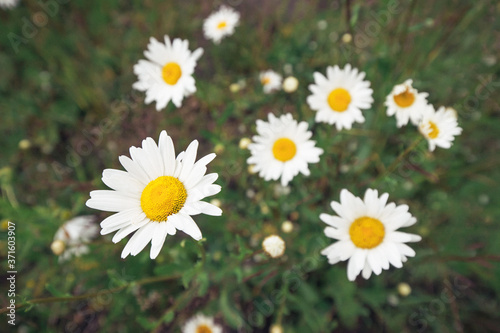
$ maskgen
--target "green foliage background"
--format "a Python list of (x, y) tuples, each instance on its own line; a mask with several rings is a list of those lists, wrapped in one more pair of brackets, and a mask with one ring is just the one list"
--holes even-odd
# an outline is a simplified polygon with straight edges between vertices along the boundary
[[(271, 324), (282, 323), (285, 332), (464, 332), (498, 332), (500, 286), (499, 197), (499, 94), (500, 6), (497, 1), (283, 1), (234, 1), (227, 2), (242, 14), (236, 33), (215, 46), (201, 35), (203, 19), (224, 2), (172, 1), (73, 0), (43, 9), (40, 2), (24, 1), (12, 11), (0, 11), (0, 148), (0, 219), (16, 222), (17, 246), (17, 305), (18, 330), (24, 332), (122, 332), (153, 331), (177, 332), (186, 319), (199, 312), (214, 316), (227, 332), (267, 332)], [(147, 249), (135, 257), (119, 259), (125, 240), (116, 245), (106, 236), (100, 236), (90, 245), (91, 253), (61, 265), (49, 249), (55, 232), (67, 219), (80, 214), (99, 214), (100, 221), (109, 214), (94, 212), (84, 206), (90, 190), (105, 188), (100, 179), (103, 168), (121, 168), (117, 157), (149, 135), (156, 139), (163, 128), (172, 136), (178, 152), (193, 139), (200, 140), (201, 155), (218, 149), (218, 156), (208, 169), (219, 174), (220, 198), (224, 212), (222, 217), (196, 216), (205, 239), (200, 244), (181, 233), (168, 238), (157, 260), (151, 261)], [(390, 193), (390, 200), (408, 204), (419, 222), (408, 230), (424, 236), (422, 241), (412, 246), (418, 254), (402, 267), (353, 283), (347, 280), (345, 262), (330, 266), (318, 252), (331, 242), (323, 234), (324, 225), (318, 217), (321, 212), (332, 213), (329, 206), (343, 187), (360, 196), (368, 186)], [(275, 183), (267, 183), (247, 171), (248, 151), (237, 148), (240, 138), (255, 135), (255, 119), (264, 119), (268, 113), (292, 113), (296, 119), (308, 122), (319, 146), (326, 150), (319, 164), (311, 165), (311, 177), (298, 176), (290, 183), (290, 195), (275, 195)], [(162, 38), (163, 34), (190, 40), (190, 48), (203, 47), (205, 51), (194, 72), (198, 91), (177, 110), (171, 105), (161, 112), (144, 103), (144, 94), (132, 90), (134, 64), (140, 59), (150, 37)], [(366, 122), (340, 132), (326, 124), (314, 124), (314, 112), (305, 104), (313, 72), (338, 63), (342, 68), (347, 62), (366, 72), (374, 91), (374, 107), (364, 112)], [(455, 107), (464, 130), (449, 150), (439, 148), (431, 154), (423, 141), (390, 173), (386, 168), (420, 135), (412, 125), (398, 130), (394, 118), (387, 118), (383, 101), (394, 85), (412, 77), (417, 90), (429, 92), (430, 103)], [(281, 73), (287, 63), (301, 83), (297, 92), (264, 95), (257, 77), (260, 70), (273, 69)], [(288, 244), (285, 257), (272, 261), (259, 252), (262, 239), (273, 232), (281, 235)], [(398, 296), (396, 287), (399, 282), (409, 282), (413, 292), (407, 297)], [(6, 267), (7, 237), (5, 229), (0, 232), (0, 254)], [(294, 222), (294, 231), (286, 235), (279, 229), (285, 219)], [(235, 93), (229, 92), (229, 84), (245, 79), (246, 87)], [(1, 306), (8, 304), (6, 279), (2, 278)], [(25, 138), (32, 143), (28, 149), (20, 149), (19, 142)], [(345, 32), (354, 35), (350, 44), (341, 40)], [(317, 26), (319, 20), (327, 21), (326, 30)], [(3, 314), (0, 326), (10, 329)], [(42, 299), (42, 303), (29, 303), (33, 299)]]

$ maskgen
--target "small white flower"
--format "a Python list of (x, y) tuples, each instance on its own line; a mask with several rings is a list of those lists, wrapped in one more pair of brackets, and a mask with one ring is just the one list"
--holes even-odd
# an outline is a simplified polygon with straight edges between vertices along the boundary
[(65, 242), (61, 240), (57, 239), (59, 240), (55, 240), (51, 243), (50, 247), (52, 251), (55, 255), (60, 256), (64, 251), (66, 247)]
[(230, 83), (229, 90), (233, 93), (237, 93), (241, 88), (239, 84), (237, 83), (232, 83), (231, 85)]
[(412, 87), (412, 80), (408, 79), (402, 84), (396, 85), (391, 92), (386, 98), (384, 105), (387, 106), (387, 115), (391, 116), (395, 115), (397, 122), (397, 127), (401, 127), (408, 124), (409, 119), (413, 125), (417, 125), (422, 116), (423, 109), (426, 107), (428, 93), (423, 92), (419, 93), (416, 89)]
[(307, 99), (310, 108), (316, 111), (316, 122), (325, 122), (331, 125), (336, 124), (337, 131), (344, 128), (351, 129), (354, 122), (363, 123), (365, 119), (360, 109), (369, 109), (373, 102), (372, 95), (373, 91), (370, 87), (370, 81), (363, 80), (365, 76), (365, 72), (359, 72), (357, 68), (353, 68), (348, 63), (343, 70), (336, 65), (327, 67), (327, 77), (318, 72), (314, 73), (315, 84), (308, 85), (312, 94)]
[(458, 114), (457, 110), (452, 107), (446, 107), (446, 110), (449, 110), (454, 116), (454, 117), (458, 119)]
[(18, 146), (21, 150), (26, 150), (30, 148), (31, 146), (32, 145), (30, 140), (26, 139), (21, 139), (23, 140), (19, 141)]
[(447, 149), (451, 147), (454, 137), (461, 134), (462, 128), (458, 126), (456, 115), (453, 109), (449, 108), (441, 107), (435, 112), (433, 105), (427, 105), (422, 112), (422, 118), (418, 126), (419, 130), (427, 140), (429, 145), (429, 151), (434, 151), (436, 146)]
[(305, 122), (296, 123), (291, 114), (282, 115), (279, 119), (272, 114), (268, 114), (269, 122), (257, 120), (257, 135), (253, 137), (253, 142), (248, 147), (252, 156), (247, 159), (247, 163), (256, 167), (252, 171), (259, 172), (259, 176), (264, 178), (266, 181), (279, 179), (281, 176), (281, 185), (286, 186), (299, 172), (307, 176), (310, 174), (308, 163), (319, 163), (319, 156), (323, 153), (323, 149), (315, 147), (316, 142), (311, 140), (312, 133), (308, 130), (308, 124)]
[(275, 184), (273, 187), (273, 193), (275, 197), (286, 196), (290, 194), (291, 190), (292, 189), (288, 186), (284, 186), (280, 184)]
[(210, 200), (210, 203), (215, 206), (220, 208), (222, 206), (222, 202), (218, 199), (214, 199)]
[(226, 6), (221, 6), (219, 10), (213, 13), (204, 21), (203, 28), (204, 35), (206, 39), (212, 40), (215, 44), (219, 44), (224, 37), (229, 36), (233, 34), (236, 26), (239, 24), (240, 14), (231, 8)]
[(289, 76), (283, 81), (283, 85), (282, 87), (285, 92), (290, 93), (291, 93), (297, 90), (299, 83), (299, 82), (296, 77), (290, 76)]
[(255, 165), (251, 164), (250, 164), (247, 169), (247, 171), (250, 173), (248, 174), (253, 174), (257, 173)]
[(292, 222), (287, 220), (282, 223), (281, 228), (284, 233), (291, 233), (293, 231), (294, 227)]
[(347, 33), (346, 33), (344, 34), (343, 34), (342, 38), (342, 42), (347, 44), (351, 42), (353, 38), (351, 34)]
[(239, 144), (239, 148), (242, 149), (247, 149), (249, 145), (250, 143), (251, 145), (251, 140), (248, 138), (242, 138), (241, 140), (240, 138)]
[(317, 26), (319, 30), (325, 30), (327, 28), (328, 24), (326, 20), (321, 20), (317, 22)]
[(283, 327), (281, 325), (277, 324), (273, 324), (270, 328), (269, 333), (283, 333), (284, 331), (283, 332)]
[(281, 75), (271, 70), (266, 70), (268, 71), (261, 72), (259, 76), (260, 81), (263, 86), (263, 89), (264, 93), (268, 94), (274, 91), (280, 90), (281, 89), (282, 77)]
[(188, 49), (188, 41), (177, 38), (172, 41), (166, 34), (164, 44), (152, 37), (144, 54), (148, 60), (140, 60), (134, 67), (134, 72), (138, 77), (138, 81), (133, 84), (133, 88), (140, 91), (146, 91), (146, 105), (156, 100), (156, 109), (159, 111), (167, 106), (170, 100), (176, 107), (180, 107), (184, 98), (192, 94), (196, 91), (195, 81), (193, 75), (196, 63), (203, 53), (203, 49), (199, 48), (192, 52)]
[(408, 211), (409, 207), (405, 205), (397, 206), (393, 203), (386, 204), (388, 199), (388, 194), (384, 193), (379, 198), (377, 190), (367, 189), (363, 200), (355, 196), (344, 188), (340, 194), (340, 202), (331, 201), (331, 207), (339, 216), (334, 216), (322, 213), (319, 218), (328, 225), (325, 229), (325, 235), (338, 241), (324, 249), (321, 254), (327, 256), (329, 263), (333, 265), (341, 261), (349, 260), (347, 270), (348, 279), (353, 282), (360, 273), (367, 280), (373, 271), (378, 276), (383, 269), (388, 270), (391, 265), (401, 269), (403, 262), (407, 262), (407, 257), (415, 257), (415, 251), (404, 243), (411, 242), (417, 242), (421, 240), (420, 236), (413, 234), (397, 231), (397, 229), (415, 224), (417, 220)]
[(406, 297), (410, 295), (412, 291), (411, 287), (408, 283), (402, 282), (397, 285), (397, 290), (400, 295), (404, 297)]
[(0, 0), (0, 8), (12, 9), (13, 8), (18, 5), (19, 1), (20, 0)]
[(285, 250), (285, 243), (283, 239), (279, 236), (277, 235), (272, 235), (265, 238), (262, 244), (262, 246), (264, 250), (267, 254), (273, 258), (277, 258), (282, 256), (284, 254)]
[(54, 239), (51, 248), (56, 255), (59, 255), (59, 262), (63, 262), (68, 260), (73, 256), (80, 256), (89, 252), (87, 244), (99, 234), (99, 226), (95, 222), (97, 217), (90, 215), (82, 216), (76, 217), (66, 222), (59, 228), (54, 236)]
[(126, 170), (104, 169), (102, 181), (113, 190), (99, 190), (90, 192), (90, 199), (86, 202), (87, 207), (115, 213), (101, 222), (101, 234), (105, 235), (117, 231), (112, 240), (115, 244), (131, 233), (135, 232), (123, 250), (120, 257), (125, 258), (130, 254), (134, 256), (140, 252), (151, 242), (150, 259), (156, 259), (165, 241), (167, 235), (174, 235), (179, 229), (198, 241), (203, 237), (198, 226), (191, 216), (202, 213), (219, 217), (222, 213), (221, 209), (207, 202), (201, 201), (205, 197), (217, 194), (222, 188), (212, 183), (219, 177), (216, 173), (205, 175), (208, 163), (215, 159), (215, 154), (209, 154), (195, 162), (199, 143), (195, 139), (187, 148), (176, 157), (172, 140), (166, 131), (161, 131), (158, 144), (150, 137), (142, 141), (142, 148), (130, 147), (131, 158), (120, 156), (119, 161)]
[(205, 316), (201, 314), (197, 314), (197, 315), (189, 319), (185, 324), (182, 329), (182, 333), (222, 333), (222, 327), (214, 323), (213, 317)]

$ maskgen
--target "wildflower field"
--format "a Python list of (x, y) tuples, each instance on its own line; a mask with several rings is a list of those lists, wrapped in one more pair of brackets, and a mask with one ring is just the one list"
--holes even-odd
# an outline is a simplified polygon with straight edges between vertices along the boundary
[(388, 0), (384, 1), (262, 0), (189, 1), (0, 0), (0, 260), (0, 332), (183, 332), (192, 333), (257, 332), (500, 332), (500, 190), (500, 58), (500, 2), (492, 0), (464, 1)]

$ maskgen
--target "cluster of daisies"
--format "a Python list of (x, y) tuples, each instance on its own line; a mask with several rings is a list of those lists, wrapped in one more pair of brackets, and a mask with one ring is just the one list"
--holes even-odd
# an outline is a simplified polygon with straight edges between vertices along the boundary
[(422, 135), (427, 139), (430, 151), (434, 151), (437, 146), (443, 148), (450, 148), (455, 136), (460, 135), (463, 129), (458, 126), (456, 111), (453, 108), (441, 106), (436, 110), (433, 105), (427, 102), (428, 93), (422, 92), (419, 93), (412, 85), (413, 81), (409, 79), (403, 83), (395, 86), (389, 95), (386, 97), (385, 106), (387, 106), (387, 115), (391, 116), (395, 115), (398, 127), (406, 126), (409, 122), (418, 127)]
[[(223, 213), (219, 206), (202, 200), (218, 193), (222, 188), (214, 183), (218, 177), (217, 173), (207, 173), (207, 166), (216, 156), (212, 153), (197, 159), (198, 141), (192, 141), (186, 149), (177, 154), (172, 139), (166, 131), (162, 131), (157, 142), (149, 137), (142, 141), (141, 147), (130, 147), (130, 157), (120, 155), (119, 160), (125, 170), (105, 169), (101, 179), (111, 190), (93, 190), (86, 205), (91, 208), (114, 213), (101, 222), (101, 235), (115, 233), (111, 241), (116, 243), (132, 234), (121, 254), (122, 258), (139, 253), (151, 242), (150, 259), (156, 259), (168, 235), (175, 235), (177, 231), (182, 231), (196, 240), (202, 239), (202, 232), (192, 217), (201, 213), (218, 217)], [(409, 213), (409, 206), (388, 202), (388, 193), (379, 194), (376, 189), (367, 189), (362, 199), (345, 189), (340, 192), (340, 202), (332, 201), (331, 207), (337, 215), (321, 214), (320, 219), (328, 225), (324, 231), (326, 236), (337, 241), (321, 251), (331, 265), (348, 259), (347, 276), (352, 282), (360, 274), (366, 279), (393, 266), (398, 268), (416, 253), (407, 243), (420, 241), (420, 236), (399, 231), (416, 223), (416, 218)], [(324, 150), (317, 147), (307, 123), (297, 121), (290, 113), (278, 116), (270, 113), (267, 120), (256, 120), (257, 134), (245, 144), (251, 155), (247, 160), (253, 171), (266, 181), (279, 180), (284, 187), (299, 174), (310, 175), (309, 164), (319, 163)], [(171, 102), (177, 107), (181, 107), (183, 99), (197, 91), (193, 75), (197, 62), (204, 52), (201, 48), (191, 51), (187, 40), (165, 36), (161, 42), (152, 37), (144, 54), (147, 59), (139, 61), (133, 68), (139, 80), (132, 85), (135, 89), (145, 92), (145, 103), (156, 102), (156, 109), (161, 110)], [(371, 109), (373, 103), (372, 90), (364, 72), (347, 64), (344, 68), (328, 66), (326, 76), (318, 72), (313, 73), (314, 83), (308, 86), (311, 94), (307, 99), (308, 106), (316, 112), (315, 121), (335, 126), (336, 130), (351, 129), (354, 123), (364, 123), (363, 110)], [(428, 141), (431, 152), (437, 146), (449, 149), (455, 136), (461, 133), (454, 109), (441, 107), (437, 111), (427, 101), (428, 93), (419, 93), (412, 85), (412, 79), (396, 85), (386, 99), (387, 115), (396, 117), (398, 128), (412, 122)], [(61, 260), (87, 252), (85, 244), (97, 231), (89, 225), (91, 217), (82, 217), (75, 221), (70, 221), (58, 231), (53, 243), (53, 251), (60, 254), (65, 253)], [(223, 6), (204, 21), (203, 30), (205, 37), (219, 44), (223, 38), (232, 34), (239, 22), (240, 15), (233, 9)], [(293, 76), (283, 81), (282, 76), (271, 70), (260, 73), (259, 77), (264, 93), (271, 93), (283, 88), (287, 93), (296, 90), (299, 82)], [(185, 332), (220, 332), (221, 328), (214, 323), (213, 319), (198, 315), (183, 326)], [(285, 251), (285, 242), (277, 234), (264, 239), (263, 248), (272, 258), (279, 258)], [(289, 230), (293, 226), (283, 224), (283, 230)], [(84, 236), (77, 242), (77, 235)]]
[[(150, 259), (156, 259), (168, 235), (174, 235), (180, 230), (197, 240), (202, 239), (202, 232), (192, 217), (201, 213), (218, 217), (223, 213), (214, 200), (207, 202), (202, 200), (218, 193), (222, 188), (214, 183), (218, 177), (217, 173), (206, 174), (208, 164), (215, 158), (215, 154), (209, 154), (197, 160), (198, 141), (194, 140), (185, 150), (176, 154), (172, 138), (163, 130), (157, 142), (149, 137), (142, 141), (142, 147), (130, 147), (130, 157), (120, 155), (119, 160), (125, 170), (105, 169), (101, 179), (111, 190), (93, 190), (86, 204), (91, 208), (114, 213), (101, 222), (101, 235), (115, 233), (111, 241), (116, 243), (132, 234), (121, 254), (122, 259), (139, 253), (151, 242)], [(368, 189), (362, 199), (343, 189), (339, 201), (330, 203), (337, 216), (321, 214), (320, 219), (329, 225), (324, 234), (338, 241), (322, 251), (331, 264), (348, 260), (348, 279), (353, 280), (360, 274), (367, 279), (372, 273), (379, 274), (391, 265), (398, 267), (415, 253), (406, 243), (420, 240), (419, 236), (396, 231), (400, 228), (413, 225), (417, 220), (408, 212), (408, 206), (387, 203), (388, 193), (379, 196), (376, 190)], [(252, 154), (246, 161), (265, 181), (280, 180), (281, 186), (286, 187), (299, 173), (305, 176), (310, 174), (309, 165), (319, 162), (324, 150), (317, 147), (307, 123), (297, 121), (290, 113), (278, 116), (270, 113), (267, 120), (256, 120), (256, 135), (244, 145)], [(196, 91), (193, 75), (198, 60), (203, 54), (201, 47), (191, 52), (187, 40), (165, 37), (162, 43), (152, 37), (145, 53), (147, 60), (141, 60), (133, 68), (139, 79), (132, 87), (146, 93), (146, 104), (155, 101), (157, 110), (164, 108), (170, 101), (179, 108), (183, 99)], [(311, 109), (316, 111), (316, 121), (334, 125), (337, 130), (351, 129), (354, 123), (364, 123), (363, 111), (372, 107), (373, 101), (371, 85), (364, 73), (348, 64), (344, 68), (328, 66), (325, 75), (315, 71), (307, 102)], [(416, 125), (429, 142), (431, 151), (437, 146), (448, 148), (456, 135), (461, 133), (453, 109), (441, 107), (437, 112), (427, 101), (428, 93), (419, 93), (412, 85), (412, 80), (408, 80), (393, 89), (386, 99), (387, 115), (395, 115), (398, 127), (411, 123)], [(223, 5), (220, 10), (210, 15), (202, 26), (206, 37), (218, 45), (223, 38), (232, 34), (239, 22), (240, 14)], [(87, 252), (88, 248), (72, 241), (71, 233), (77, 233), (88, 219), (83, 219), (73, 227), (59, 231), (53, 243), (55, 252), (63, 253), (62, 242), (72, 249), (61, 259)], [(260, 78), (265, 94), (279, 90), (282, 85), (282, 76), (270, 70), (261, 73)], [(273, 258), (281, 257), (285, 250), (285, 243), (278, 235), (272, 235), (263, 242), (263, 249)], [(87, 228), (88, 234), (92, 234), (93, 228)], [(295, 90), (299, 82), (292, 82)]]

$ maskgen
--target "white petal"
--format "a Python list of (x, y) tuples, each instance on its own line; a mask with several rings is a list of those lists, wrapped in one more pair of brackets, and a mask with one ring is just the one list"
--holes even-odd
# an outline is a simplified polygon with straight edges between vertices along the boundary
[(365, 264), (365, 265), (362, 271), (362, 275), (364, 279), (369, 279), (369, 278), (371, 275), (372, 271), (369, 265)]
[(85, 203), (89, 208), (98, 209), (104, 211), (113, 212), (117, 212), (131, 208), (140, 206), (138, 200), (136, 200), (119, 192), (115, 191), (107, 190), (96, 190), (90, 192), (91, 199), (90, 199)]
[[(126, 223), (132, 224), (132, 223), (143, 219), (143, 213), (141, 209), (135, 208), (131, 208), (119, 212), (110, 216), (103, 220), (100, 224), (102, 228), (108, 230), (112, 229), (117, 226)], [(112, 230), (106, 233), (114, 231)]]
[(152, 223), (151, 222), (148, 218), (146, 218), (141, 221), (130, 225), (122, 229), (121, 229), (113, 236), (112, 240), (115, 244), (131, 233), (135, 231), (148, 223)]
[(161, 223), (157, 223), (156, 229), (153, 236), (152, 241), (150, 256), (151, 259), (155, 259), (158, 255), (166, 239), (166, 238), (168, 231), (167, 222), (159, 222)]
[(159, 142), (159, 149), (161, 153), (164, 165), (164, 175), (168, 176), (172, 176), (175, 170), (175, 159), (176, 161), (175, 153), (175, 149), (171, 137), (167, 135), (167, 131), (162, 131), (160, 135)]
[(141, 252), (152, 239), (155, 233), (156, 229), (156, 223), (158, 222), (152, 222), (147, 224), (140, 229), (132, 236), (131, 241), (135, 238), (135, 244), (130, 252), (130, 254), (134, 256)]
[(184, 232), (196, 240), (201, 240), (202, 236), (201, 230), (199, 228), (195, 222), (189, 215), (180, 214), (170, 215), (169, 220), (172, 219), (173, 224), (175, 227), (177, 229)]
[(221, 216), (222, 214), (222, 210), (218, 207), (212, 204), (202, 201), (196, 201), (198, 202), (193, 202), (192, 205), (202, 213), (205, 214), (213, 216)]
[(109, 187), (114, 190), (119, 191), (135, 193), (141, 192), (144, 188), (146, 184), (142, 182), (136, 178), (132, 176), (127, 172), (119, 170), (111, 169), (105, 169), (103, 172), (102, 181)]
[(178, 178), (181, 182), (185, 182), (191, 171), (194, 165), (194, 162), (196, 158), (198, 146), (198, 142), (199, 141), (195, 140), (190, 143), (190, 144), (186, 150), (185, 155), (182, 162), (182, 168)]

